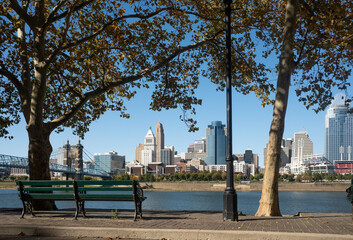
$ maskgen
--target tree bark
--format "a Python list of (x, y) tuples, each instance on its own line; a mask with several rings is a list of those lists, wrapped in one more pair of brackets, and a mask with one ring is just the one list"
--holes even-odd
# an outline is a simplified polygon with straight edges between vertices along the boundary
[[(28, 156), (29, 170), (30, 180), (51, 180), (50, 172), (49, 167), (49, 162), (50, 156), (52, 152), (52, 147), (49, 140), (50, 134), (51, 132), (44, 128), (37, 128), (34, 126), (27, 128), (29, 139)], [(36, 210), (53, 210), (57, 209), (54, 201), (46, 200), (37, 200), (33, 202), (33, 208)]]
[(261, 198), (259, 207), (256, 216), (281, 216), (279, 205), (278, 188), (278, 183), (281, 148), (281, 143), (283, 135), (285, 123), (285, 117), (287, 106), (291, 76), (294, 66), (294, 56), (293, 52), (294, 44), (294, 39), (296, 28), (296, 24), (297, 0), (288, 0), (286, 7), (285, 27), (283, 39), (282, 51), (279, 64), (279, 70), (275, 100), (273, 111), (273, 118), (270, 129), (267, 154), (265, 164), (265, 170)]

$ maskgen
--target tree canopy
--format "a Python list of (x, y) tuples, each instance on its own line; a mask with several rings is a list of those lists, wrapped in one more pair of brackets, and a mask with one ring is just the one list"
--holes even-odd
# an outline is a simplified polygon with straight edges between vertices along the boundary
[[(351, 1), (342, 1), (338, 2), (333, 0), (317, 1), (319, 0), (298, 0), (298, 9), (296, 27), (295, 41), (293, 50), (294, 58), (294, 68), (292, 85), (294, 86), (298, 98), (308, 109), (312, 109), (317, 112), (325, 110), (333, 98), (334, 91), (346, 91), (351, 85), (349, 79), (351, 75), (352, 61), (353, 31), (351, 26), (353, 19), (353, 5)], [(281, 51), (284, 31), (283, 26), (287, 1), (277, 1), (266, 1), (267, 9), (272, 9), (265, 12), (263, 16), (270, 24), (261, 26), (265, 27), (256, 31), (256, 35), (265, 43), (266, 49), (263, 53), (264, 58), (272, 55), (279, 56)], [(353, 96), (349, 96), (351, 101)]]
[[(129, 1), (69, 0), (53, 1), (7, 0), (0, 3), (1, 28), (0, 39), (0, 60), (1, 96), (1, 136), (8, 136), (7, 127), (19, 122), (21, 111), (28, 125), (31, 121), (34, 113), (42, 119), (49, 129), (60, 131), (64, 127), (70, 127), (81, 137), (88, 131), (90, 123), (108, 110), (120, 111), (122, 117), (129, 117), (123, 102), (132, 98), (141, 87), (155, 88), (151, 100), (151, 109), (156, 110), (175, 108), (179, 105), (185, 110), (194, 113), (194, 106), (201, 104), (201, 100), (194, 96), (201, 74), (223, 88), (224, 84), (223, 54), (224, 50), (223, 1), (158, 1), (154, 0), (140, 1)], [(251, 21), (244, 17), (252, 6), (243, 1), (236, 1), (234, 33), (236, 37), (233, 54), (234, 58), (234, 79), (241, 79), (235, 83), (239, 91), (247, 92), (266, 84), (265, 66), (254, 62), (255, 55), (249, 32)], [(191, 129), (195, 130), (194, 119), (184, 119), (191, 124)], [(208, 65), (206, 69), (199, 68), (203, 64)]]

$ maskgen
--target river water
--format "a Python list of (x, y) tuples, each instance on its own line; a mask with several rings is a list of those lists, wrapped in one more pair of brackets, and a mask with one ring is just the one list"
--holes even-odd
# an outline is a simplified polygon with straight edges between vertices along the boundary
[[(143, 209), (150, 210), (188, 210), (211, 211), (222, 211), (223, 205), (223, 192), (188, 192), (156, 191), (145, 191), (144, 194), (147, 198), (143, 203)], [(281, 213), (285, 215), (292, 215), (298, 212), (322, 212), (352, 213), (352, 204), (347, 201), (345, 192), (280, 192), (279, 196)], [(255, 214), (259, 205), (259, 201), (261, 196), (261, 192), (237, 192), (238, 204), (238, 210), (246, 214)], [(0, 189), (0, 208), (21, 208), (22, 206), (17, 190), (9, 189)], [(129, 202), (86, 202), (86, 208), (121, 209), (134, 209), (133, 203)], [(57, 206), (59, 209), (68, 208), (75, 208), (74, 202), (57, 201)]]

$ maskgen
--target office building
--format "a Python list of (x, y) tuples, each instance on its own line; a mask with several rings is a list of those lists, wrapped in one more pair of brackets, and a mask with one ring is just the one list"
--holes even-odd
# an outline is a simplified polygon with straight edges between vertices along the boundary
[(137, 162), (141, 162), (141, 158), (142, 150), (144, 150), (144, 144), (138, 144), (140, 145), (136, 146), (135, 153), (135, 159)]
[(163, 126), (162, 124), (158, 122), (156, 125), (156, 162), (161, 162), (161, 150), (165, 149), (164, 148), (164, 131)]
[(202, 138), (202, 140), (197, 140), (193, 142), (195, 143), (190, 144), (188, 148), (188, 152), (191, 153), (205, 153), (206, 151), (206, 138)]
[(175, 155), (175, 151), (174, 146), (165, 146), (165, 148), (163, 149), (168, 150), (168, 148), (171, 152), (170, 160), (170, 164), (168, 165), (174, 165), (175, 163), (174, 157)]
[(223, 125), (221, 121), (213, 121), (208, 127), (206, 130), (206, 137), (207, 141), (206, 146), (207, 152), (207, 156), (205, 159), (205, 163), (208, 165), (225, 165), (226, 163), (226, 129), (225, 125)]
[(293, 155), (294, 158), (303, 158), (304, 156), (313, 155), (313, 142), (311, 141), (307, 132), (299, 132), (294, 134), (294, 140), (292, 145)]
[(141, 152), (141, 162), (144, 166), (148, 166), (149, 163), (156, 162), (156, 140), (151, 128), (150, 128), (147, 133), (144, 140), (144, 148)]
[(171, 149), (164, 149), (160, 150), (160, 161), (158, 161), (165, 165), (163, 166), (170, 165), (172, 164), (172, 154), (173, 156)]
[(325, 119), (325, 157), (331, 162), (339, 160), (343, 161), (348, 159), (348, 161), (352, 160), (352, 156), (351, 156), (353, 144), (353, 110), (347, 102), (347, 98), (345, 94), (340, 93), (335, 96), (326, 114)]
[(309, 137), (308, 133), (306, 132), (299, 132), (294, 134), (294, 140), (292, 144), (292, 150), (293, 152), (290, 165), (291, 167), (291, 172), (295, 174), (301, 173), (304, 171), (303, 168), (306, 164), (307, 159), (310, 159), (313, 155), (313, 144)]
[(95, 169), (98, 170), (102, 170), (109, 173), (114, 173), (119, 169), (124, 169), (125, 167), (125, 156), (122, 156), (118, 155), (118, 153), (114, 151), (112, 151), (102, 154), (97, 153), (94, 155)]
[(256, 168), (258, 167), (259, 159), (258, 154), (253, 153), (253, 151), (252, 150), (248, 148), (249, 149), (245, 150), (244, 158), (243, 159), (245, 163), (250, 164), (254, 164)]

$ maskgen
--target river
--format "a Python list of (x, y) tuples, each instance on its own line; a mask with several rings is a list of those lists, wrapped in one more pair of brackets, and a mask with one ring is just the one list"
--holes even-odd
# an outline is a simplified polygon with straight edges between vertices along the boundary
[[(144, 193), (147, 198), (143, 203), (143, 209), (150, 210), (187, 210), (210, 211), (222, 211), (223, 205), (223, 192), (205, 192), (197, 191), (192, 192), (188, 191), (186, 192), (180, 191), (176, 192), (160, 191), (145, 191)], [(352, 205), (347, 201), (345, 192), (280, 192), (279, 196), (281, 213), (285, 215), (292, 215), (301, 212), (352, 213)], [(261, 192), (237, 192), (238, 202), (238, 210), (246, 214), (255, 214), (259, 204), (259, 200), (261, 196)], [(0, 208), (21, 208), (22, 206), (17, 190), (11, 189), (0, 189)], [(86, 208), (122, 209), (134, 209), (133, 203), (129, 202), (86, 202)], [(74, 202), (57, 201), (57, 206), (59, 209), (68, 208), (75, 208)]]

